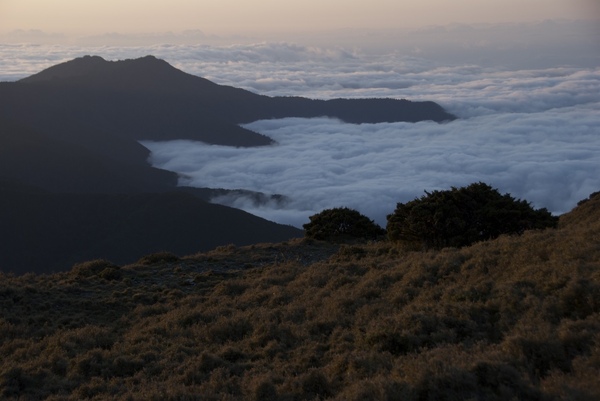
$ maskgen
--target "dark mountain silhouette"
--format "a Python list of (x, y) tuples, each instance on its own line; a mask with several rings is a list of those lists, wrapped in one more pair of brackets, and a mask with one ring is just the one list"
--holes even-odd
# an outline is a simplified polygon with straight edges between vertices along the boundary
[(235, 124), (251, 122), (260, 119), (291, 117), (309, 117), (330, 116), (352, 123), (367, 123), (404, 121), (413, 122), (427, 120), (440, 122), (454, 120), (456, 117), (446, 112), (438, 105), (433, 102), (413, 102), (406, 100), (382, 99), (337, 99), (326, 101), (309, 99), (298, 97), (270, 97), (256, 94), (242, 89), (216, 84), (208, 80), (185, 73), (173, 67), (163, 60), (150, 56), (138, 59), (114, 62), (106, 61), (99, 57), (88, 56), (55, 66), (20, 81), (22, 83), (35, 83), (56, 86), (75, 86), (104, 91), (113, 91), (122, 94), (127, 92), (152, 96), (160, 95), (165, 100), (185, 100), (213, 115)]
[[(19, 123), (0, 117), (1, 136), (0, 141), (0, 178), (8, 179), (51, 191), (62, 192), (111, 193), (134, 193), (163, 191), (168, 188), (175, 189), (177, 181), (176, 174), (167, 171), (154, 168), (144, 162), (150, 153), (144, 147), (123, 143), (123, 147), (130, 147), (131, 160), (118, 157), (105, 157), (92, 149), (75, 142), (69, 142), (46, 135)], [(104, 144), (109, 152), (108, 144)], [(116, 146), (115, 153), (120, 149)], [(94, 135), (89, 130), (87, 134)]]
[[(2, 250), (0, 270), (43, 271), (68, 269), (73, 261), (98, 257), (114, 258), (115, 262), (130, 261), (143, 254), (163, 249), (178, 253), (188, 253), (226, 243), (246, 244), (259, 241), (282, 241), (299, 234), (298, 230), (277, 225), (232, 209), (219, 207), (203, 202), (216, 193), (223, 194), (223, 190), (206, 189), (196, 190), (176, 188), (177, 176), (173, 173), (151, 167), (148, 163), (149, 151), (137, 141), (188, 139), (223, 145), (243, 147), (271, 145), (273, 141), (268, 137), (244, 128), (240, 124), (268, 118), (329, 116), (353, 123), (371, 123), (387, 121), (448, 121), (456, 118), (432, 102), (414, 102), (390, 99), (314, 100), (297, 97), (268, 97), (237, 88), (219, 85), (202, 78), (185, 73), (152, 56), (133, 60), (107, 61), (99, 57), (87, 56), (54, 66), (17, 82), (0, 82), (0, 179), (4, 182), (2, 190), (3, 206), (0, 219)], [(285, 197), (232, 191), (262, 202), (275, 200), (285, 202)]]
[[(412, 102), (405, 100), (381, 99), (339, 99), (326, 101), (292, 97), (266, 97), (241, 89), (216, 84), (202, 78), (185, 73), (152, 56), (137, 59), (112, 62), (98, 57), (87, 56), (54, 66), (20, 81), (0, 83), (0, 128), (4, 132), (13, 132), (12, 138), (1, 139), (14, 142), (15, 126), (20, 125), (53, 141), (55, 150), (61, 143), (65, 154), (80, 154), (91, 160), (96, 156), (124, 175), (120, 180), (125, 180), (124, 163), (137, 172), (126, 186), (139, 187), (141, 182), (151, 182), (154, 190), (172, 190), (173, 178), (163, 174), (161, 180), (156, 179), (157, 172), (149, 168), (147, 161), (149, 153), (138, 141), (153, 140), (189, 139), (230, 146), (258, 146), (272, 144), (270, 138), (243, 128), (238, 124), (267, 118), (332, 116), (353, 123), (371, 123), (385, 121), (419, 121), (424, 120), (445, 121), (455, 119), (434, 102)], [(88, 173), (81, 163), (71, 163), (77, 172), (92, 177), (98, 175), (92, 170)], [(107, 187), (120, 187), (101, 180), (92, 181), (101, 193)], [(52, 190), (50, 182), (64, 179), (63, 169), (54, 174), (55, 178), (42, 187)], [(21, 162), (39, 166), (40, 160), (35, 154)], [(54, 164), (45, 164), (46, 175), (51, 175)], [(28, 177), (32, 183), (39, 178)], [(88, 185), (78, 187), (87, 191)]]
[(302, 230), (270, 222), (237, 209), (208, 203), (190, 194), (179, 192), (156, 194), (82, 194), (52, 193), (14, 182), (0, 181), (0, 236), (2, 243), (0, 250), (0, 271), (21, 274), (27, 272), (48, 273), (67, 270), (75, 263), (103, 257), (116, 263), (132, 263), (141, 256), (159, 251), (166, 251), (181, 255), (210, 250), (225, 244), (247, 245), (259, 242), (275, 242), (303, 236)]

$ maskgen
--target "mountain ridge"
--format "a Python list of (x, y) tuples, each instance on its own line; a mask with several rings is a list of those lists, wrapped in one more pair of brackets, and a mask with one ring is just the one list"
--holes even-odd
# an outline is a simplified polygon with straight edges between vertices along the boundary
[[(84, 209), (75, 207), (75, 199), (84, 197), (91, 211), (102, 202), (112, 202), (115, 214), (106, 214), (102, 230), (112, 227), (114, 238), (118, 237), (122, 219), (127, 217), (133, 197), (140, 206), (144, 195), (155, 201), (153, 208), (158, 215), (167, 216), (171, 202), (184, 196), (179, 191), (197, 196), (196, 203), (187, 198), (180, 206), (200, 226), (203, 219), (196, 210), (211, 211), (222, 218), (224, 230), (231, 233), (219, 237), (222, 243), (248, 243), (259, 238), (248, 225), (238, 236), (233, 209), (217, 209), (205, 202), (213, 194), (222, 194), (223, 190), (186, 190), (177, 187), (177, 174), (154, 168), (148, 164), (149, 151), (138, 142), (144, 140), (190, 139), (218, 145), (239, 147), (268, 146), (275, 142), (269, 137), (242, 127), (242, 123), (271, 118), (333, 116), (356, 124), (389, 121), (450, 121), (455, 118), (433, 102), (414, 102), (391, 99), (318, 100), (295, 97), (269, 97), (238, 88), (218, 84), (184, 72), (153, 56), (110, 62), (98, 56), (85, 56), (55, 65), (19, 81), (0, 83), (0, 180), (40, 189), (35, 202), (25, 199), (25, 193), (15, 197), (14, 187), (5, 186), (2, 194), (13, 202), (30, 205), (30, 210), (22, 209), (23, 227), (14, 226), (12, 231), (25, 238), (30, 227), (48, 227), (57, 235), (36, 237), (39, 246), (57, 249), (56, 260), (69, 260), (68, 253), (76, 254), (78, 248), (91, 249), (98, 238), (90, 236), (88, 243), (65, 248), (61, 238), (68, 238), (69, 230), (78, 230), (73, 223), (60, 232), (60, 223), (53, 214), (69, 222)], [(256, 218), (255, 225), (263, 227), (261, 237), (268, 237), (267, 230), (277, 234), (270, 240), (284, 240), (301, 235), (301, 231), (284, 227)], [(5, 250), (5, 260), (18, 260), (18, 254), (23, 251), (24, 240)], [(259, 203), (269, 199), (280, 201), (287, 195), (255, 194), (253, 198)], [(172, 230), (173, 242), (163, 242), (163, 250), (191, 251), (176, 248), (177, 230)], [(209, 238), (211, 230), (222, 228), (216, 223), (195, 234), (197, 238)], [(6, 267), (0, 259), (0, 270), (26, 269), (25, 264)], [(32, 272), (44, 268), (43, 260), (28, 265)], [(130, 260), (141, 255), (132, 249), (131, 254), (118, 260)], [(152, 224), (136, 220), (137, 224), (151, 232)], [(144, 243), (162, 248), (148, 236)], [(11, 238), (11, 230), (3, 230), (2, 239)], [(117, 247), (118, 243), (109, 238), (101, 240)], [(62, 199), (67, 208), (61, 207), (56, 198)], [(36, 243), (29, 242), (28, 249), (36, 249)], [(82, 229), (90, 221), (82, 217)], [(69, 269), (69, 262), (64, 262), (61, 269)], [(230, 194), (244, 193), (244, 187)], [(130, 241), (137, 241), (130, 230)], [(10, 219), (5, 210), (2, 218)], [(47, 210), (45, 215), (35, 210)], [(146, 252), (150, 249), (139, 245)]]
[[(420, 121), (429, 119), (438, 122), (451, 121), (457, 117), (446, 112), (438, 105), (431, 101), (419, 102), (412, 102), (405, 99), (341, 99), (323, 100), (281, 96), (269, 97), (231, 86), (217, 84), (204, 78), (189, 74), (177, 69), (161, 59), (149, 55), (141, 58), (116, 61), (107, 61), (98, 56), (86, 56), (59, 64), (26, 78), (20, 79), (19, 83), (43, 83), (53, 85), (75, 85), (105, 90), (115, 90), (120, 92), (134, 90), (143, 93), (184, 96), (221, 117), (228, 116), (229, 120), (238, 124), (264, 119), (287, 117), (320, 117), (326, 115), (352, 123), (369, 122)], [(335, 106), (343, 101), (347, 104), (360, 104), (350, 113), (342, 113), (340, 107)], [(383, 101), (394, 104), (396, 108), (386, 107), (384, 113), (376, 107), (372, 107), (367, 103), (375, 104)], [(409, 108), (413, 113), (419, 110), (418, 116), (411, 116), (398, 112), (402, 108)], [(376, 113), (381, 117), (361, 119), (367, 112)], [(224, 101), (229, 105), (227, 111), (222, 110)], [(356, 113), (356, 109), (364, 109), (362, 113)]]
[(186, 73), (174, 67), (164, 60), (151, 55), (135, 59), (129, 59), (114, 61), (109, 61), (99, 56), (88, 55), (55, 65), (16, 82), (31, 84), (66, 85), (76, 85), (91, 88), (99, 88), (121, 91), (135, 91), (160, 93), (165, 94), (188, 94), (200, 90), (205, 91), (209, 95), (214, 95), (217, 88), (229, 88), (241, 92), (245, 90), (236, 88), (219, 85), (204, 78)]

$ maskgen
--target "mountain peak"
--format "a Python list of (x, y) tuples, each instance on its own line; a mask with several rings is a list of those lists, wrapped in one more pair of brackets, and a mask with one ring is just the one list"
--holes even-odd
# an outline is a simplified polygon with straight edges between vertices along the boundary
[(87, 55), (66, 62), (55, 65), (29, 77), (20, 80), (20, 82), (24, 82), (31, 83), (35, 82), (54, 81), (83, 76), (92, 74), (94, 72), (98, 72), (105, 68), (110, 63), (99, 56), (93, 56)]
[(112, 61), (108, 61), (101, 57), (87, 55), (54, 66), (19, 81), (25, 83), (74, 84), (79, 86), (121, 90), (126, 89), (150, 90), (183, 89), (190, 84), (190, 79), (206, 81), (199, 77), (195, 77), (175, 68), (165, 61), (150, 55), (141, 58)]

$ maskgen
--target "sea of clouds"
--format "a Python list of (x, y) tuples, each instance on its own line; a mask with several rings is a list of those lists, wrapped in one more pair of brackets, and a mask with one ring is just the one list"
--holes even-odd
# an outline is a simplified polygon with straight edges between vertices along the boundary
[(600, 66), (589, 60), (598, 60), (598, 55), (583, 53), (580, 59), (569, 53), (570, 61), (557, 57), (542, 66), (529, 64), (522, 46), (511, 53), (504, 47), (506, 63), (488, 63), (472, 47), (464, 51), (463, 61), (425, 55), (422, 48), (402, 51), (389, 47), (374, 51), (363, 48), (303, 45), (285, 42), (264, 42), (223, 46), (199, 45), (109, 46), (95, 47), (18, 44), (0, 46), (0, 80), (16, 80), (62, 61), (86, 54), (97, 54), (112, 60), (154, 54), (187, 72), (205, 77), (221, 84), (231, 85), (268, 95), (302, 96), (325, 99), (336, 98), (386, 97), (436, 101), (459, 119), (443, 124), (428, 122), (351, 125), (330, 118), (264, 120), (245, 125), (276, 140), (276, 145), (257, 148), (234, 148), (187, 141), (143, 142), (152, 152), (152, 165), (181, 173), (181, 185), (249, 190), (288, 196), (289, 202), (258, 206), (249, 199), (224, 197), (213, 201), (237, 207), (271, 220), (300, 227), (313, 214), (327, 208), (345, 206), (359, 210), (383, 226), (398, 202), (407, 202), (432, 190), (461, 186), (480, 181), (558, 214), (566, 212), (591, 193), (600, 190)]

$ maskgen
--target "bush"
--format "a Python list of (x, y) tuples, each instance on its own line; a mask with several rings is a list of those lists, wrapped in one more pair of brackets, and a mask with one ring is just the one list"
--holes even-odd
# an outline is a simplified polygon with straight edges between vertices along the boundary
[(343, 207), (345, 208), (339, 208), (327, 209), (310, 217), (310, 222), (303, 225), (306, 238), (320, 240), (339, 240), (355, 238), (366, 239), (374, 239), (385, 234), (385, 230), (379, 226), (367, 217), (355, 210)]
[(526, 201), (515, 199), (508, 194), (501, 195), (497, 190), (484, 183), (479, 182), (460, 188), (452, 187), (452, 190), (427, 192), (424, 196), (404, 204), (398, 203), (395, 211), (387, 217), (387, 230), (390, 240), (403, 242), (422, 248), (462, 247), (476, 242), (495, 238), (503, 234), (522, 234), (525, 230), (556, 227), (559, 219), (551, 215), (545, 208), (536, 210)]

